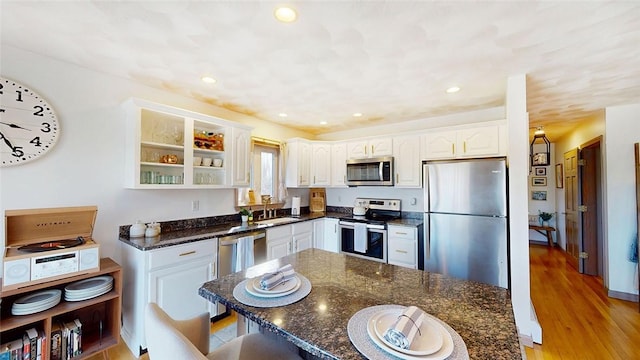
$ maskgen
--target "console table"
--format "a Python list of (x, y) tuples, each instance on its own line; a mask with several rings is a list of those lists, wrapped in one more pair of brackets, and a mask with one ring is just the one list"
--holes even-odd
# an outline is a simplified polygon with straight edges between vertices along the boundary
[(554, 227), (548, 226), (543, 226), (533, 225), (529, 224), (529, 229), (534, 230), (547, 238), (549, 246), (553, 246), (553, 238), (552, 233), (556, 230)]

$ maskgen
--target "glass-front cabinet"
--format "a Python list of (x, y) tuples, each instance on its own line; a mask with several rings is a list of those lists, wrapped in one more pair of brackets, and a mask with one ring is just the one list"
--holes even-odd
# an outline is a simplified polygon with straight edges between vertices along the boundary
[[(232, 187), (236, 185), (230, 180), (235, 163), (245, 164), (249, 159), (234, 158), (234, 154), (231, 133), (237, 128), (250, 133), (249, 127), (210, 116), (138, 99), (131, 99), (124, 104), (127, 112), (126, 169), (125, 186), (129, 188), (166, 189), (195, 188), (219, 188)], [(249, 149), (242, 155), (249, 156)]]

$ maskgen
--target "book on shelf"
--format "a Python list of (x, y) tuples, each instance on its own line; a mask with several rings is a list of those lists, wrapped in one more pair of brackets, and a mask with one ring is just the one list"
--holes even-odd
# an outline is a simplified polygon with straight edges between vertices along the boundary
[(5, 359), (11, 360), (16, 359), (22, 359), (23, 353), (23, 339), (19, 338), (2, 344), (0, 350), (0, 359), (4, 360)]
[(62, 360), (62, 329), (59, 323), (53, 323), (52, 325), (50, 345), (50, 360)]
[(39, 330), (38, 333), (37, 349), (36, 354), (36, 360), (42, 360), (46, 358), (45, 354), (47, 353), (47, 346), (48, 340), (43, 330)]
[[(34, 328), (30, 328), (26, 330), (26, 335), (28, 340), (30, 344), (29, 346), (30, 350), (29, 359), (34, 360), (36, 360), (37, 355), (37, 351), (38, 331)], [(27, 358), (26, 354), (23, 354), (23, 359), (26, 360)], [(24, 342), (24, 337), (23, 340)]]

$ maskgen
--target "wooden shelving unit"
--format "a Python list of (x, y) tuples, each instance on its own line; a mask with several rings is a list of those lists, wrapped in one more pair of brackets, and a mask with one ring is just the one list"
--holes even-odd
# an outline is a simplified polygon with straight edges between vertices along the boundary
[[(121, 299), (122, 293), (122, 269), (116, 262), (109, 258), (101, 258), (100, 263), (100, 271), (56, 280), (48, 282), (1, 292), (2, 304), (0, 315), (0, 337), (2, 342), (20, 337), (27, 329), (34, 327), (44, 331), (48, 342), (47, 350), (50, 350), (51, 329), (54, 322), (61, 320), (72, 320), (78, 317), (83, 324), (82, 343), (83, 354), (72, 359), (84, 359), (117, 345), (120, 340)], [(46, 289), (63, 289), (69, 283), (102, 275), (109, 275), (113, 277), (114, 285), (111, 291), (98, 297), (82, 301), (70, 302), (63, 300), (52, 308), (35, 314), (16, 316), (11, 314), (11, 304), (18, 298), (34, 291)], [(50, 353), (48, 352), (42, 356), (43, 360), (50, 360)]]

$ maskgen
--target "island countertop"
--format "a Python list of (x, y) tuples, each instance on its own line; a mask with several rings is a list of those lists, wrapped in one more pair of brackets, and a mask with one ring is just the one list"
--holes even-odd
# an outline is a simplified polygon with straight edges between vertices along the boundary
[[(265, 329), (275, 332), (311, 354), (323, 359), (360, 359), (364, 358), (351, 343), (347, 331), (347, 323), (356, 312), (364, 308), (377, 305), (394, 304), (406, 306), (415, 305), (450, 325), (464, 340), (471, 359), (521, 359), (522, 356), (509, 293), (506, 289), (470, 281), (457, 279), (434, 273), (400, 267), (316, 249), (309, 249), (205, 283), (199, 290), (199, 294), (210, 301), (219, 301)], [(244, 279), (257, 276), (261, 273), (285, 264), (291, 264), (295, 270), (309, 279), (312, 285), (311, 294), (294, 304), (275, 308), (261, 308), (244, 305), (233, 297), (233, 288)]]

